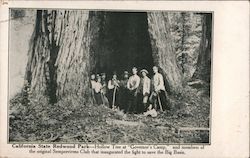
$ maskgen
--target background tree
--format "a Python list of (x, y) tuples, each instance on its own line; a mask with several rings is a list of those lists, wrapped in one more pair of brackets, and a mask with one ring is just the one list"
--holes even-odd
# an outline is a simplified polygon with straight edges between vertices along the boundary
[(202, 14), (203, 18), (202, 19), (202, 36), (200, 46), (198, 59), (197, 64), (197, 68), (193, 76), (193, 79), (199, 79), (206, 82), (208, 84), (210, 84), (211, 65), (211, 39), (212, 33), (211, 35), (212, 25), (212, 15), (210, 14)]
[(190, 13), (186, 12), (171, 12), (170, 14), (169, 12), (170, 26), (171, 34), (173, 38), (173, 46), (175, 51), (177, 63), (178, 66), (181, 70), (185, 81), (189, 81), (193, 75), (196, 69), (197, 61), (199, 52), (199, 48), (201, 40), (202, 32), (202, 25), (201, 18), (202, 20), (202, 15), (191, 12)]

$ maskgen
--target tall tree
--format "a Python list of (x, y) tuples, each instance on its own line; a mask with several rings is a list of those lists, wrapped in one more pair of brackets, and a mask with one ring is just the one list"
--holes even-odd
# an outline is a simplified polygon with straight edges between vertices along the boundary
[(32, 94), (40, 94), (48, 96), (50, 102), (55, 103), (59, 99), (69, 97), (73, 98), (78, 96), (82, 96), (82, 98), (89, 98), (84, 96), (89, 96), (89, 82), (88, 80), (90, 65), (89, 61), (90, 57), (89, 47), (90, 43), (89, 39), (88, 20), (89, 15), (87, 11), (66, 11), (38, 10), (35, 29), (31, 42), (31, 47), (29, 53), (28, 63), (26, 71), (26, 78), (29, 83)]
[(211, 39), (212, 21), (212, 14), (208, 14), (203, 14), (202, 27), (202, 37), (200, 45), (199, 54), (197, 64), (197, 68), (193, 76), (193, 79), (200, 79), (208, 83), (210, 83), (211, 64)]
[(198, 55), (202, 32), (202, 27), (201, 20), (202, 14), (198, 14), (190, 12), (172, 12), (174, 13), (169, 13), (170, 20), (171, 36), (172, 34), (174, 41), (173, 45), (177, 58), (177, 64), (182, 71), (184, 78), (186, 81), (190, 80), (193, 75), (193, 74), (196, 69), (196, 65), (198, 57)]
[[(51, 104), (63, 99), (77, 100), (78, 98), (82, 98), (84, 102), (90, 101), (90, 92), (89, 74), (98, 67), (102, 66), (100, 61), (104, 59), (103, 50), (98, 45), (103, 45), (102, 39), (103, 27), (106, 26), (108, 14), (104, 12), (85, 11), (44, 10), (39, 10), (37, 13), (36, 25), (30, 45), (31, 47), (28, 56), (28, 62), (26, 72), (26, 80), (28, 81), (32, 94), (39, 94), (47, 96)], [(182, 75), (177, 66), (175, 54), (172, 47), (172, 39), (170, 34), (170, 30), (168, 18), (168, 14), (160, 12), (153, 12), (151, 13), (147, 13), (145, 18), (145, 14), (141, 16), (145, 21), (145, 25), (142, 19), (141, 23), (147, 27), (149, 32), (152, 49), (152, 54), (154, 63), (162, 68), (165, 78), (168, 83), (169, 87), (172, 92), (181, 92), (182, 86)], [(147, 36), (139, 36), (141, 38)], [(131, 55), (133, 59), (133, 52)], [(138, 21), (132, 21), (136, 23)]]
[(151, 39), (151, 43), (153, 51), (153, 56), (155, 64), (160, 66), (161, 70), (162, 69), (168, 83), (170, 90), (177, 93), (181, 92), (183, 79), (181, 72), (178, 67), (176, 61), (176, 57), (172, 44), (173, 40), (171, 36), (170, 29), (168, 13), (158, 12), (150, 12), (152, 13), (148, 13), (148, 21), (149, 31)]

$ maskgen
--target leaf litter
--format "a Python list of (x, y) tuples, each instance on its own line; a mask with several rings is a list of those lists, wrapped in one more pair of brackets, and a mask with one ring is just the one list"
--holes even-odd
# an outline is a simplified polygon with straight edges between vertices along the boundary
[(189, 89), (185, 96), (168, 96), (171, 107), (171, 111), (158, 112), (158, 116), (154, 118), (149, 116), (145, 116), (142, 114), (125, 114), (121, 111), (114, 111), (107, 107), (87, 104), (83, 105), (82, 104), (70, 106), (70, 101), (61, 101), (53, 105), (45, 103), (47, 101), (36, 100), (31, 97), (28, 99), (21, 94), (18, 95), (10, 101), (10, 113), (9, 117), (10, 121), (10, 141), (21, 142), (64, 142), (73, 143), (77, 142), (88, 143), (204, 143), (208, 143), (209, 139), (209, 131), (184, 131), (178, 134), (178, 129), (182, 127), (204, 127), (209, 128), (209, 97), (200, 95), (197, 97), (198, 91), (192, 90)]

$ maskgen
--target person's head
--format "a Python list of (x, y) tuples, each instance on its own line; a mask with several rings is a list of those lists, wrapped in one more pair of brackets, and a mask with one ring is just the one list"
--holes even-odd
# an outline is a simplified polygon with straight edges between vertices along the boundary
[(95, 78), (95, 74), (92, 74), (91, 76), (91, 80), (94, 80)]
[(99, 77), (101, 76), (97, 77), (97, 82), (101, 82), (101, 77)]
[(129, 77), (128, 72), (129, 71), (124, 71), (124, 78), (127, 79)]
[(137, 74), (137, 68), (135, 67), (133, 67), (132, 70), (133, 75)]
[(101, 73), (101, 77), (102, 79), (106, 79), (106, 74), (105, 73)]
[(153, 67), (153, 72), (156, 73), (158, 73), (158, 67), (156, 66)]
[(142, 71), (141, 69), (141, 73), (143, 77), (147, 76), (148, 72), (146, 69), (143, 69)]
[(117, 79), (117, 75), (115, 74), (113, 74), (113, 79)]
[(100, 76), (99, 74), (96, 74), (96, 75), (97, 80)]

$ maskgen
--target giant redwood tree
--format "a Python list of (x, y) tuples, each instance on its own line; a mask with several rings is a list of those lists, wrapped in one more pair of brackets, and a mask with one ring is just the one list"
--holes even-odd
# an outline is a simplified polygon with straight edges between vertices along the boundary
[(177, 92), (181, 92), (182, 88), (182, 75), (177, 65), (175, 53), (172, 44), (173, 40), (170, 34), (170, 29), (168, 13), (160, 12), (151, 12), (153, 13), (148, 13), (148, 19), (149, 31), (151, 35), (151, 41), (153, 49), (153, 53), (154, 63), (162, 68), (165, 77), (170, 89), (170, 91)]
[(90, 73), (103, 72), (111, 72), (116, 71), (120, 73), (125, 70), (129, 70), (134, 66), (151, 70), (153, 65), (158, 65), (162, 70), (171, 91), (176, 92), (180, 92), (182, 88), (182, 75), (176, 64), (176, 58), (173, 50), (168, 18), (168, 14), (161, 12), (139, 12), (135, 13), (131, 12), (101, 12), (73, 10), (68, 11), (64, 10), (37, 10), (36, 26), (30, 43), (31, 47), (28, 56), (28, 63), (26, 73), (26, 78), (33, 94), (41, 94), (47, 96), (52, 104), (64, 98), (69, 98), (73, 99), (77, 97), (84, 98), (86, 102), (90, 98), (89, 85), (89, 79)]
[(26, 77), (30, 85), (32, 93), (36, 93), (43, 94), (49, 97), (50, 102), (54, 103), (59, 99), (66, 97), (82, 96), (84, 98), (88, 98), (89, 92), (89, 84), (88, 80), (90, 65), (89, 60), (90, 56), (89, 47), (89, 43), (91, 38), (88, 33), (89, 32), (88, 21), (89, 14), (85, 11), (47, 11), (37, 11), (36, 27), (31, 42), (31, 46), (26, 73)]

